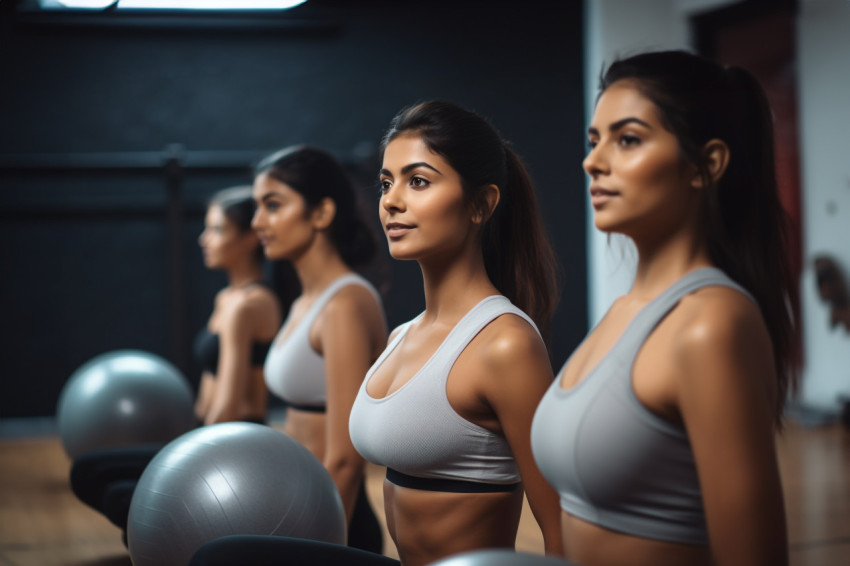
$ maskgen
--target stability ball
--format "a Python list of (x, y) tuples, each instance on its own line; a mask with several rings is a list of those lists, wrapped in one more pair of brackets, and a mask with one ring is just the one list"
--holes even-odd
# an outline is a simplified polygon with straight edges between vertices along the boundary
[(57, 408), (58, 429), (64, 449), (73, 460), (86, 453), (109, 448), (148, 443), (166, 443), (194, 427), (193, 396), (190, 386), (179, 370), (165, 359), (147, 352), (135, 350), (118, 350), (97, 356), (79, 367), (71, 376), (61, 391)]
[(488, 549), (461, 553), (432, 563), (428, 566), (578, 566), (573, 563), (555, 558), (503, 549)]
[(226, 535), (274, 535), (345, 544), (346, 538), (345, 516), (341, 500), (333, 481), (321, 462), (307, 449), (287, 435), (269, 426), (245, 422), (229, 422), (202, 427), (182, 435), (165, 446), (146, 467), (136, 487), (130, 505), (127, 534), (129, 552), (134, 566), (185, 566), (204, 543)]

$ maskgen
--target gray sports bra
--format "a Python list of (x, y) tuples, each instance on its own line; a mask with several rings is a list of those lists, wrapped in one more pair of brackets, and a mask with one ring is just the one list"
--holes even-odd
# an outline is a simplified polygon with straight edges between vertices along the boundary
[(751, 295), (717, 268), (703, 268), (689, 272), (643, 308), (633, 319), (610, 351), (578, 384), (569, 389), (562, 389), (560, 377), (556, 379), (539, 404), (532, 425), (532, 447), (535, 459), (543, 475), (559, 493), (562, 510), (582, 519), (609, 529), (647, 538), (689, 544), (708, 544), (700, 486), (693, 456), (685, 428), (653, 414), (637, 398), (632, 387), (631, 374), (636, 356), (647, 337), (684, 296), (706, 286), (719, 285), (735, 288), (752, 299)]
[[(503, 314), (511, 313), (523, 318), (537, 330), (530, 318), (503, 296), (495, 295), (486, 298), (470, 310), (452, 330), (433, 355), (411, 379), (399, 389), (382, 398), (373, 398), (366, 391), (369, 380), (376, 370), (404, 338), (412, 323), (420, 319), (422, 315), (404, 325), (367, 374), (351, 411), (349, 429), (353, 445), (366, 460), (389, 468), (388, 479), (393, 482), (393, 473), (398, 471), (403, 476), (486, 484), (514, 485), (520, 481), (520, 474), (511, 450), (505, 438), (465, 419), (452, 408), (446, 394), (446, 385), (450, 371), (460, 354), (477, 334), (490, 322)], [(412, 485), (419, 488), (446, 491), (474, 491), (462, 487), (458, 489)]]
[(324, 358), (316, 352), (310, 344), (309, 335), (313, 323), (330, 300), (343, 288), (350, 285), (359, 285), (369, 290), (374, 296), (380, 306), (379, 294), (367, 280), (356, 274), (346, 274), (336, 279), (324, 290), (288, 337), (283, 342), (280, 338), (288, 328), (288, 319), (284, 324), (270, 347), (264, 366), (265, 381), (270, 391), (285, 401), (288, 405), (301, 410), (316, 411), (323, 411), (326, 403), (326, 386)]

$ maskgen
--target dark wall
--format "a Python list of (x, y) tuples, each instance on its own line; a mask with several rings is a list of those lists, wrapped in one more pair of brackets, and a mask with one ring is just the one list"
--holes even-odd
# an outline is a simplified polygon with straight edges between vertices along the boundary
[[(0, 373), (0, 417), (53, 415), (61, 387), (75, 368), (98, 353), (121, 348), (137, 348), (157, 353), (178, 363), (194, 384), (199, 370), (187, 351), (192, 335), (205, 321), (223, 276), (204, 270), (196, 240), (202, 224), (204, 200), (218, 188), (250, 181), (251, 156), (294, 143), (312, 143), (331, 150), (351, 166), (363, 188), (363, 201), (377, 225), (377, 144), (392, 115), (405, 104), (433, 98), (450, 99), (489, 117), (525, 160), (537, 184), (546, 225), (565, 270), (561, 300), (554, 324), (552, 359), (559, 366), (585, 333), (586, 304), (583, 178), (580, 165), (583, 150), (581, 18), (580, 2), (400, 2), (313, 0), (281, 17), (249, 21), (155, 19), (152, 26), (106, 14), (52, 20), (5, 10), (0, 37), (0, 285), (2, 369)], [(409, 319), (424, 307), (418, 266), (386, 258), (391, 280), (385, 297), (390, 326)], [(189, 157), (162, 168), (157, 154), (177, 142)], [(168, 216), (169, 202), (179, 214), (179, 226)], [(192, 155), (214, 161), (192, 167)], [(181, 262), (175, 279), (175, 257)]]

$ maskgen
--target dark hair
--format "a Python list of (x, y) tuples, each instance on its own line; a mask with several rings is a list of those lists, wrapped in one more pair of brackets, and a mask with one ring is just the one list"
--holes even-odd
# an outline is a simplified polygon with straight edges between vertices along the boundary
[(368, 263), (374, 256), (377, 250), (377, 239), (361, 213), (355, 188), (346, 170), (331, 154), (311, 146), (299, 145), (283, 149), (263, 159), (255, 169), (255, 175), (265, 174), (301, 193), (309, 209), (317, 206), (325, 198), (332, 198), (336, 206), (335, 216), (329, 229), (329, 235), (344, 262), (352, 268)]
[(227, 218), (236, 225), (240, 232), (252, 231), (251, 224), (256, 208), (256, 204), (252, 195), (252, 186), (242, 185), (223, 189), (214, 194), (210, 200), (208, 206), (219, 206)]
[(532, 181), (521, 160), (486, 119), (477, 114), (446, 101), (429, 101), (406, 108), (394, 117), (382, 141), (382, 151), (395, 138), (405, 132), (415, 132), (431, 150), (443, 157), (459, 174), (467, 203), (479, 207), (483, 188), (494, 183), (500, 190), (500, 203), (481, 229), (481, 242), (487, 274), (497, 289), (534, 320), (543, 335), (547, 337), (557, 297), (557, 281), (554, 254), (542, 226)]
[[(226, 218), (232, 222), (241, 233), (252, 231), (251, 223), (256, 209), (256, 203), (253, 198), (251, 186), (242, 185), (223, 189), (214, 194), (207, 207), (219, 206)], [(256, 255), (258, 261), (262, 261), (264, 256), (262, 246), (257, 242)]]
[[(701, 223), (712, 261), (753, 295), (759, 303), (772, 342), (778, 381), (776, 420), (780, 420), (787, 393), (796, 389), (798, 379), (795, 333), (798, 288), (789, 263), (787, 215), (781, 204), (776, 181), (772, 114), (765, 94), (756, 78), (739, 67), (726, 67), (700, 56), (681, 51), (661, 51), (641, 54), (613, 63), (600, 79), (600, 94), (617, 81), (627, 80), (656, 106), (662, 123), (677, 139), (684, 159), (696, 165), (705, 182)], [(729, 147), (730, 157), (726, 171), (714, 187), (702, 156), (703, 146), (712, 139), (722, 140)]]

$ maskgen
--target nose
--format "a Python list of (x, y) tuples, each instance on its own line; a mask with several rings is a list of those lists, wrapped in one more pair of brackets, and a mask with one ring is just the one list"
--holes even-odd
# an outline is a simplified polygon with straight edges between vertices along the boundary
[(590, 177), (594, 179), (605, 172), (607, 168), (607, 163), (601, 143), (597, 143), (589, 152), (582, 163), (583, 168)]
[(198, 242), (199, 246), (203, 247), (206, 234), (206, 229), (199, 234), (198, 238)]
[(262, 220), (261, 215), (261, 208), (256, 208), (251, 221), (251, 228), (255, 230), (259, 228), (261, 225)]
[(392, 186), (388, 189), (385, 189), (382, 197), (381, 198), (381, 207), (388, 212), (400, 212), (404, 210), (404, 204), (402, 191), (394, 186)]

